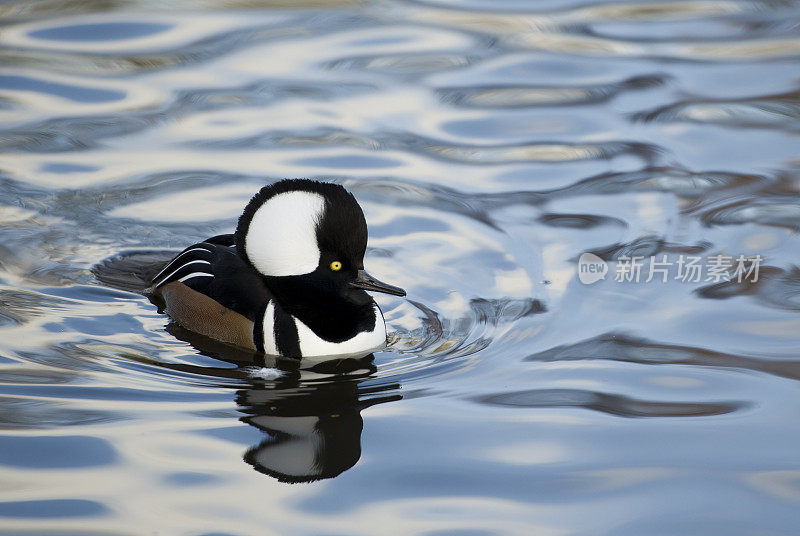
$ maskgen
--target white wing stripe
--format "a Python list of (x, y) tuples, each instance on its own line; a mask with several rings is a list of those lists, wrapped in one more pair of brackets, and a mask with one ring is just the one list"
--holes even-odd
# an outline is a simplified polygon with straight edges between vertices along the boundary
[(191, 252), (196, 251), (201, 251), (209, 253), (213, 253), (212, 251), (202, 247), (194, 247), (196, 248), (189, 249), (181, 253), (171, 261), (154, 277), (153, 276), (153, 281), (157, 281), (163, 273), (169, 269), (185, 255)]
[[(201, 263), (210, 265), (211, 263), (205, 260), (194, 260), (181, 265), (166, 277), (162, 279), (162, 282), (168, 280), (179, 271), (183, 269), (183, 268), (192, 264)], [(210, 276), (213, 274), (207, 274)], [(157, 283), (160, 284), (162, 283)]]
[(188, 279), (195, 277), (213, 277), (213, 275), (211, 274), (200, 272), (194, 272), (190, 274), (179, 279), (178, 278), (178, 282), (182, 282)]

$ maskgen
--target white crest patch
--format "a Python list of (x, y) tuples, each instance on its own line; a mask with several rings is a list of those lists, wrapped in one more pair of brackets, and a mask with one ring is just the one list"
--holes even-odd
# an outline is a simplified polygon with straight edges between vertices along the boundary
[(245, 250), (251, 262), (260, 273), (271, 276), (285, 276), (306, 274), (314, 271), (319, 264), (320, 252), (316, 236), (316, 225), (322, 217), (324, 208), (324, 198), (319, 194), (302, 191), (292, 191), (275, 195), (263, 204), (255, 213), (247, 230), (245, 238)]

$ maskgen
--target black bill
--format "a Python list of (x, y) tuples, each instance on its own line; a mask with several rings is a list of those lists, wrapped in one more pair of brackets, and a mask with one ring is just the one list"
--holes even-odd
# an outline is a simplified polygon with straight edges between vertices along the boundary
[(356, 279), (348, 284), (354, 288), (363, 289), (369, 291), (381, 292), (398, 296), (405, 296), (406, 292), (401, 288), (384, 283), (372, 277), (365, 270), (359, 270)]

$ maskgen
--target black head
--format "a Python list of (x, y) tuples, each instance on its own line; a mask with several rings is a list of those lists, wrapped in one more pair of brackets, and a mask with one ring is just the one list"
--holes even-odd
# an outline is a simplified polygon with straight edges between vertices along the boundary
[(377, 281), (364, 272), (363, 261), (367, 243), (367, 227), (363, 212), (355, 198), (340, 185), (303, 179), (291, 179), (277, 182), (264, 188), (252, 198), (239, 220), (236, 232), (236, 245), (238, 254), (264, 276), (279, 301), (285, 306), (318, 307), (320, 302), (345, 299), (358, 306), (371, 303), (371, 299), (363, 290), (371, 290), (405, 296), (404, 290)]

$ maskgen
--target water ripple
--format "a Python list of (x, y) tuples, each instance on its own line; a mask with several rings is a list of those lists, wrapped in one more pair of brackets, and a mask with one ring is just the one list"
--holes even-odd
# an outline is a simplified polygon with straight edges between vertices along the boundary
[(793, 132), (797, 130), (798, 119), (800, 119), (800, 92), (795, 92), (759, 97), (728, 100), (706, 99), (692, 99), (676, 103), (648, 112), (638, 113), (635, 118), (642, 121), (673, 122), (683, 121), (721, 125), (736, 127), (786, 129)]
[(800, 205), (798, 205), (796, 195), (764, 195), (757, 199), (743, 199), (719, 206), (697, 210), (702, 221), (709, 225), (734, 225), (748, 223), (755, 223), (786, 228), (796, 231), (800, 230)]
[(479, 403), (491, 405), (533, 408), (558, 408), (575, 407), (588, 409), (623, 417), (706, 417), (731, 413), (748, 406), (740, 402), (678, 402), (641, 400), (614, 394), (581, 390), (559, 389), (540, 389), (484, 396), (474, 399)]
[(436, 156), (450, 160), (473, 164), (485, 164), (490, 165), (529, 162), (564, 162), (601, 159), (611, 159), (621, 155), (632, 155), (640, 158), (648, 163), (657, 158), (661, 152), (657, 147), (642, 143), (622, 142), (610, 142), (595, 144), (537, 143), (523, 145), (483, 146), (427, 145), (425, 149)]
[(696, 290), (697, 294), (703, 298), (718, 299), (726, 299), (738, 296), (755, 296), (759, 302), (770, 307), (792, 311), (800, 311), (800, 267), (794, 265), (786, 270), (770, 266), (764, 266), (759, 268), (758, 280), (754, 282), (752, 279), (733, 280), (705, 286)]
[(636, 76), (618, 83), (590, 86), (484, 86), (441, 88), (437, 91), (444, 102), (464, 106), (484, 108), (511, 108), (537, 106), (570, 105), (599, 103), (613, 98), (623, 92), (655, 87), (664, 83), (665, 79), (657, 74), (652, 76)]
[(562, 361), (593, 360), (597, 359), (651, 365), (683, 364), (699, 367), (725, 368), (755, 371), (800, 381), (800, 361), (790, 357), (783, 359), (773, 359), (723, 353), (710, 349), (674, 344), (659, 343), (623, 333), (614, 332), (600, 335), (586, 340), (549, 349), (526, 357), (526, 361), (539, 362)]

